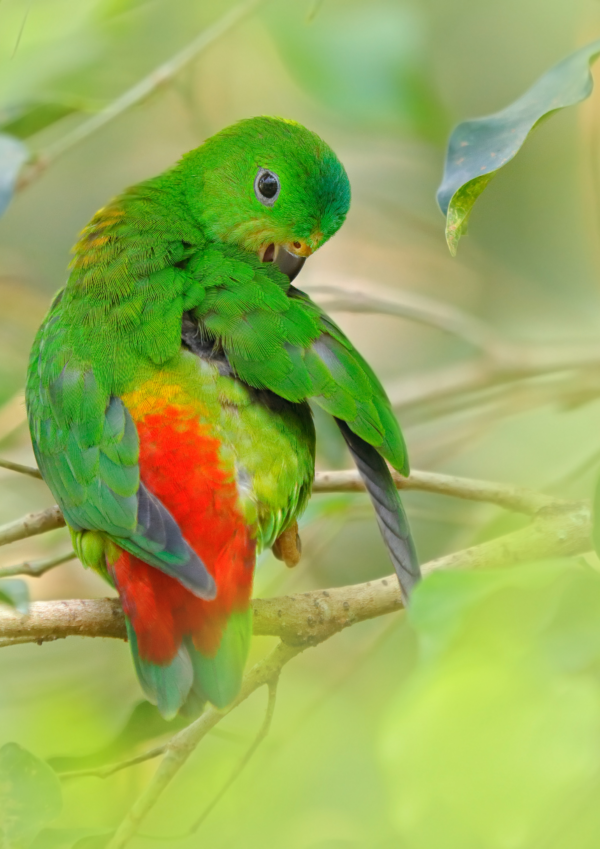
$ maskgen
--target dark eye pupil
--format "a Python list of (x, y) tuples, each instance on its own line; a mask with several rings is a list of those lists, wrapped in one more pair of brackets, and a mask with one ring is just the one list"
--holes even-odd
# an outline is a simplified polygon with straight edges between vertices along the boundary
[(269, 172), (265, 172), (260, 178), (258, 182), (258, 188), (260, 192), (265, 198), (270, 199), (276, 195), (278, 188), (278, 182), (275, 176)]

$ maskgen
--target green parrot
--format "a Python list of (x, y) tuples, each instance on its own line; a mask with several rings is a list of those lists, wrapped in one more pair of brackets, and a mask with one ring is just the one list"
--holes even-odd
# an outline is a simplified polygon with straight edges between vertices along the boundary
[(165, 173), (130, 188), (96, 213), (76, 244), (68, 283), (57, 295), (35, 341), (29, 367), (26, 397), (32, 441), (40, 470), (64, 513), (82, 564), (97, 570), (120, 594), (136, 670), (143, 690), (166, 718), (193, 704), (229, 705), (239, 690), (252, 630), (250, 598), (256, 554), (269, 547), (290, 566), (301, 555), (296, 523), (310, 496), (314, 474), (315, 434), (309, 402), (319, 405), (335, 418), (367, 487), (406, 601), (420, 573), (409, 527), (386, 461), (403, 474), (409, 473), (405, 444), (387, 397), (375, 374), (334, 322), (292, 283), (305, 260), (339, 229), (349, 209), (350, 189), (346, 172), (334, 153), (317, 135), (294, 122), (269, 116), (243, 120), (215, 135)]

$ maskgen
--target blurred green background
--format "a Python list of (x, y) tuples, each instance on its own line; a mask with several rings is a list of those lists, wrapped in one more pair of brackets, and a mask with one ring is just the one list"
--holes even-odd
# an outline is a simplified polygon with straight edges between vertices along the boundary
[[(346, 226), (304, 269), (299, 285), (326, 304), (317, 287), (333, 286), (393, 299), (410, 292), (476, 315), (507, 341), (545, 346), (554, 353), (597, 340), (600, 327), (600, 94), (543, 124), (479, 200), (457, 259), (451, 259), (444, 240), (444, 221), (435, 204), (448, 132), (456, 121), (502, 109), (562, 56), (600, 35), (600, 6), (591, 0), (456, 0), (270, 0), (215, 42), (175, 80), (69, 151), (18, 194), (0, 224), (0, 457), (33, 463), (21, 396), (30, 344), (51, 298), (65, 279), (70, 247), (92, 213), (125, 186), (155, 174), (222, 127), (248, 115), (273, 114), (297, 119), (327, 139), (347, 168), (354, 192)], [(266, 695), (257, 693), (205, 741), (159, 803), (143, 830), (170, 845), (275, 849), (443, 849), (597, 847), (600, 744), (600, 586), (596, 559), (480, 575), (438, 575), (424, 583), (410, 624), (401, 615), (358, 625), (297, 659), (284, 670), (272, 732), (245, 772), (194, 837), (176, 843), (225, 780), (260, 726)], [(597, 366), (508, 381), (419, 400), (418, 388), (437, 385), (479, 355), (468, 343), (425, 325), (387, 315), (335, 312), (336, 319), (384, 379), (405, 430), (413, 467), (533, 486), (570, 498), (589, 497), (600, 463), (600, 386)], [(4, 0), (0, 5), (0, 127), (42, 153), (178, 51), (234, 4), (180, 0)], [(125, 643), (72, 638), (62, 642), (0, 650), (0, 743), (15, 741), (41, 757), (79, 758), (110, 744), (141, 697)], [(257, 571), (255, 595), (273, 595), (369, 580), (391, 570), (366, 496), (314, 496), (303, 523), (304, 561), (293, 573), (265, 554)], [(517, 520), (494, 508), (420, 493), (403, 495), (423, 561), (517, 527)], [(91, 778), (65, 783), (65, 811), (55, 825), (70, 828), (115, 825), (156, 768), (151, 762), (103, 780)], [(102, 597), (108, 588), (74, 561), (29, 582), (35, 599)], [(0, 522), (54, 503), (43, 483), (1, 470)], [(63, 530), (0, 548), (0, 566), (67, 551), (69, 535)], [(347, 468), (351, 463), (332, 427), (319, 416), (319, 468)], [(256, 638), (252, 657), (263, 657), (272, 640)], [(134, 846), (154, 845), (140, 836)]]

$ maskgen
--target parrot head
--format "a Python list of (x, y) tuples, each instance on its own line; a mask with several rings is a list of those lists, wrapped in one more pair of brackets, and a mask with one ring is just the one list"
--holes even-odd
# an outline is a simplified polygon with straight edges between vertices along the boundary
[(314, 133), (294, 122), (273, 117), (258, 117), (244, 120), (223, 130), (184, 157), (177, 167), (183, 182), (187, 202), (194, 216), (210, 239), (232, 244), (258, 255), (262, 262), (276, 262), (292, 281), (306, 259), (337, 231), (345, 219), (350, 203), (350, 186), (345, 170), (332, 150)]

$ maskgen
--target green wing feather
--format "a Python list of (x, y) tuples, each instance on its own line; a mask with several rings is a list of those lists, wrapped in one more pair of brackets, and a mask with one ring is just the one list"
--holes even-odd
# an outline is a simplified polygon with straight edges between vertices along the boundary
[(95, 530), (103, 532), (122, 548), (175, 578), (195, 593), (206, 598), (214, 598), (215, 586), (203, 563), (184, 540), (174, 519), (162, 504), (140, 483), (138, 434), (132, 418), (120, 399), (100, 387), (91, 365), (76, 358), (65, 341), (66, 330), (55, 318), (61, 304), (58, 300), (36, 339), (27, 386), (28, 411), (34, 449), (39, 468), (50, 486), (71, 528), (76, 531)]
[(293, 403), (311, 399), (336, 418), (346, 422), (351, 430), (372, 446), (401, 473), (408, 474), (409, 468), (405, 443), (385, 391), (370, 367), (339, 328), (306, 294), (290, 286), (285, 276), (274, 266), (260, 263), (255, 257), (227, 246), (209, 248), (190, 259), (186, 271), (205, 286), (205, 297), (193, 313), (203, 337), (223, 349), (237, 376), (251, 386), (270, 390)]

